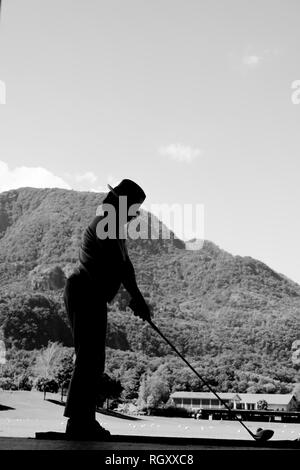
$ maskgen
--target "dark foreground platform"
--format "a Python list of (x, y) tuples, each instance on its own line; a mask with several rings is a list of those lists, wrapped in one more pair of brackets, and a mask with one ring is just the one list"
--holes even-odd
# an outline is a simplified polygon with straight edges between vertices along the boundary
[(37, 438), (24, 438), (0, 437), (0, 450), (84, 450), (110, 450), (115, 451), (126, 450), (126, 451), (135, 450), (219, 450), (300, 450), (300, 441), (280, 440), (271, 440), (264, 443), (259, 443), (253, 440), (210, 439), (171, 437), (143, 436), (119, 435), (113, 435), (110, 441), (103, 442), (89, 441), (71, 441), (66, 439), (64, 433), (37, 433)]

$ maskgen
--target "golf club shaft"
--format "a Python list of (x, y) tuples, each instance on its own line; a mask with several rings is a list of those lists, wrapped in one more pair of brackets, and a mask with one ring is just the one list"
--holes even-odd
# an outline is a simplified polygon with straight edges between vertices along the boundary
[(235, 413), (233, 413), (231, 409), (227, 404), (213, 389), (209, 384), (194, 368), (177, 349), (164, 335), (160, 330), (152, 321), (153, 320), (147, 320), (150, 325), (164, 340), (176, 353), (194, 373), (202, 382), (202, 383), (208, 387), (208, 388), (216, 397), (230, 413), (247, 431), (251, 436), (252, 438), (256, 440), (255, 436), (254, 435), (241, 419), (237, 417)]

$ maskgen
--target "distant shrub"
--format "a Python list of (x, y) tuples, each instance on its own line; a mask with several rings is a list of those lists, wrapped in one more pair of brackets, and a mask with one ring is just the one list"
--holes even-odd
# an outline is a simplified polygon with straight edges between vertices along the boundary
[(31, 390), (33, 386), (33, 382), (32, 378), (25, 373), (19, 377), (18, 380), (18, 389), (20, 390), (31, 391)]
[(268, 408), (268, 404), (266, 400), (259, 400), (257, 403), (257, 409), (260, 410), (267, 410)]
[(59, 385), (56, 380), (43, 377), (38, 377), (35, 383), (35, 388), (39, 391), (44, 392), (57, 393), (59, 388)]
[(140, 411), (144, 412), (146, 411), (148, 415), (158, 416), (169, 417), (179, 417), (186, 418), (191, 417), (191, 412), (185, 408), (178, 407), (174, 406), (162, 406), (160, 407), (153, 408), (149, 407), (143, 407), (145, 408)]
[(4, 378), (0, 378), (0, 389), (5, 390), (13, 390), (13, 391), (18, 389), (17, 385), (14, 380), (14, 379), (6, 377), (2, 377)]

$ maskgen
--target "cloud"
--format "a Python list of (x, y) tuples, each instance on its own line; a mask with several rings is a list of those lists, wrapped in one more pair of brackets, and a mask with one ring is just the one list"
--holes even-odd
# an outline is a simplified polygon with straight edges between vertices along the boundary
[(121, 181), (121, 178), (119, 179), (114, 176), (110, 174), (109, 174), (107, 178), (107, 184), (111, 185), (113, 187), (117, 186)]
[(0, 104), (6, 104), (6, 86), (5, 81), (4, 83), (1, 79), (0, 82)]
[(74, 185), (74, 189), (81, 190), (89, 190), (89, 187), (94, 185), (97, 182), (98, 178), (93, 171), (87, 171), (83, 173), (66, 173), (68, 172), (63, 173), (64, 178), (68, 181), (69, 181), (73, 188)]
[(185, 146), (181, 144), (171, 144), (167, 146), (160, 147), (159, 152), (160, 155), (168, 157), (179, 162), (183, 162), (188, 163), (192, 162), (195, 159), (201, 154), (201, 150), (197, 148), (193, 148), (189, 146)]
[(245, 70), (254, 70), (260, 67), (264, 64), (271, 60), (280, 56), (282, 52), (282, 50), (278, 48), (274, 48), (270, 49), (266, 48), (262, 50), (260, 50), (258, 54), (252, 47), (248, 47), (240, 59), (240, 63), (244, 71)]
[(82, 174), (78, 174), (74, 175), (74, 178), (76, 182), (83, 182), (91, 184), (94, 184), (97, 180), (98, 179), (96, 175), (92, 172), (90, 171), (88, 171)]
[(89, 190), (89, 191), (96, 192), (102, 192), (106, 193), (109, 191), (108, 184), (112, 186), (113, 187), (117, 186), (120, 183), (121, 179), (118, 179), (111, 175), (108, 175), (106, 179), (106, 184), (104, 185), (101, 184), (101, 185), (91, 187)]
[[(79, 173), (74, 174), (66, 173), (63, 174), (63, 178), (55, 175), (44, 167), (30, 167), (22, 166), (11, 169), (8, 166), (6, 162), (0, 160), (0, 192), (6, 191), (23, 187), (48, 188), (54, 188), (73, 189), (79, 191), (86, 191), (106, 193), (109, 191), (107, 184), (101, 184), (98, 181), (98, 177), (91, 171), (87, 171), (81, 174)], [(119, 182), (113, 175), (107, 175), (106, 182), (115, 187)]]
[(0, 192), (7, 191), (11, 189), (16, 189), (22, 187), (49, 188), (58, 188), (71, 189), (68, 183), (48, 170), (42, 167), (32, 167), (20, 166), (10, 170), (8, 166), (4, 161), (0, 161)]
[(228, 55), (228, 59), (231, 66), (234, 70), (244, 73), (247, 73), (252, 71), (256, 71), (260, 69), (264, 66), (268, 64), (272, 63), (272, 61), (277, 59), (281, 56), (283, 51), (282, 48), (275, 47), (271, 48), (261, 48), (255, 47), (251, 45), (248, 45), (242, 49), (237, 50), (232, 50)]
[(108, 192), (109, 190), (106, 184), (110, 184), (112, 186), (116, 186), (120, 181), (113, 176), (109, 174), (104, 180), (100, 181), (97, 175), (92, 171), (87, 171), (82, 173), (64, 173), (63, 175), (65, 179), (69, 182), (73, 189), (80, 191), (103, 192)]
[(254, 55), (245, 55), (242, 59), (242, 61), (243, 65), (249, 68), (255, 68), (260, 65), (263, 59), (263, 57), (262, 56)]

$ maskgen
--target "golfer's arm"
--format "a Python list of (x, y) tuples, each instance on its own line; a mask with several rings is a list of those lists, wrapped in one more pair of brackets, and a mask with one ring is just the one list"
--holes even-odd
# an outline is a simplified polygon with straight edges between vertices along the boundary
[(139, 289), (137, 284), (136, 279), (134, 268), (129, 258), (130, 257), (127, 257), (126, 262), (126, 267), (124, 273), (124, 275), (122, 281), (123, 286), (134, 299), (143, 298), (142, 294)]

